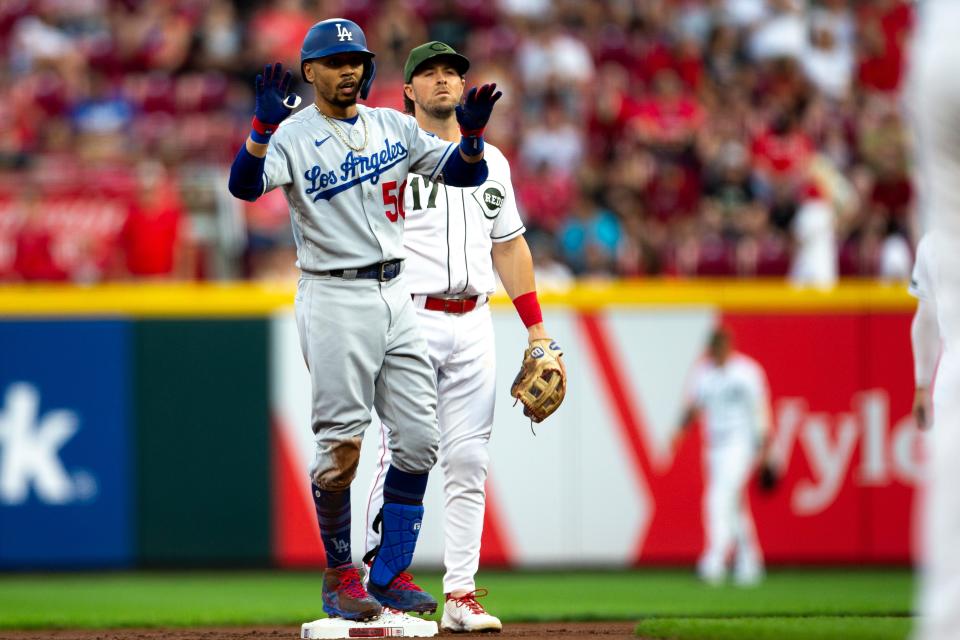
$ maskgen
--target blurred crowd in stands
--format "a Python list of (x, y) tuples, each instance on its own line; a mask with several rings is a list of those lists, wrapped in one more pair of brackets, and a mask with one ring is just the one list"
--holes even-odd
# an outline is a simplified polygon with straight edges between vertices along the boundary
[[(515, 190), (543, 285), (562, 286), (573, 278), (735, 276), (787, 277), (798, 283), (829, 287), (839, 276), (907, 278), (915, 237), (908, 140), (901, 104), (913, 12), (904, 0), (384, 0), (6, 0), (0, 4), (0, 238), (0, 279), (97, 281), (135, 277), (207, 279), (294, 277), (295, 259), (286, 204), (278, 189), (252, 205), (232, 199), (226, 191), (226, 170), (248, 130), (253, 106), (253, 76), (267, 62), (278, 60), (297, 69), (302, 36), (315, 21), (339, 15), (363, 26), (379, 69), (368, 105), (402, 108), (402, 65), (410, 48), (430, 39), (446, 41), (472, 59), (468, 85), (494, 81), (504, 90), (487, 135), (511, 160)], [(295, 88), (309, 104), (313, 90), (302, 83)]]

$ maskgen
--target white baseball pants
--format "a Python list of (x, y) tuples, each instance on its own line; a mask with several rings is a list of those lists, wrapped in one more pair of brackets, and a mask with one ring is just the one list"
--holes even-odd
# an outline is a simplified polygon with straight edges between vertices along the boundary
[(751, 439), (742, 438), (710, 446), (706, 454), (707, 482), (703, 505), (706, 545), (698, 563), (698, 573), (707, 581), (722, 581), (726, 575), (728, 558), (732, 551), (734, 556), (734, 577), (739, 582), (754, 582), (762, 576), (763, 570), (762, 554), (757, 544), (754, 525), (746, 495), (746, 491), (757, 449)]
[[(489, 305), (483, 305), (468, 313), (457, 315), (417, 308), (422, 334), (427, 341), (429, 357), (437, 377), (437, 412), (441, 435), (440, 440), (439, 461), (444, 473), (444, 593), (475, 590), (475, 575), (478, 569), (485, 504), (485, 484), (489, 459), (487, 446), (492, 430), (495, 396), (495, 345)], [(366, 548), (367, 552), (379, 543), (379, 535), (371, 527), (383, 501), (382, 494), (384, 477), (391, 460), (391, 453), (387, 444), (392, 425), (382, 421), (376, 467), (368, 502)]]
[(928, 448), (928, 481), (923, 513), (923, 557), (919, 608), (920, 618), (918, 638), (922, 640), (956, 640), (960, 635), (960, 503), (957, 499), (957, 488), (960, 481), (960, 388), (960, 351), (952, 349), (944, 352), (941, 358), (934, 389), (933, 406), (934, 417)]

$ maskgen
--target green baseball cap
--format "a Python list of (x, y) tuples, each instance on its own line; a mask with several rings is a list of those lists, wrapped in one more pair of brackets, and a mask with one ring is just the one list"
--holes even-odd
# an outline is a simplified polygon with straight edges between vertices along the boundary
[(469, 59), (458, 53), (451, 47), (443, 42), (431, 41), (412, 49), (404, 66), (404, 82), (409, 84), (417, 68), (425, 62), (435, 57), (442, 56), (449, 58), (452, 65), (461, 75), (465, 75), (470, 65)]

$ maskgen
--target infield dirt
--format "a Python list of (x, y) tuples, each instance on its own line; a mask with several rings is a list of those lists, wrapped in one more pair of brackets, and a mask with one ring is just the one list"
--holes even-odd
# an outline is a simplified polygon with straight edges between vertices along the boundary
[[(197, 628), (99, 629), (0, 631), (0, 640), (274, 640), (278, 639), (293, 640), (299, 638), (299, 627), (207, 627)], [(498, 634), (482, 633), (459, 634), (441, 633), (438, 637), (454, 638), (485, 637), (491, 640), (516, 638), (535, 639), (604, 637), (608, 638), (637, 639), (633, 634), (634, 622), (559, 623), (512, 623), (504, 625), (504, 631)]]

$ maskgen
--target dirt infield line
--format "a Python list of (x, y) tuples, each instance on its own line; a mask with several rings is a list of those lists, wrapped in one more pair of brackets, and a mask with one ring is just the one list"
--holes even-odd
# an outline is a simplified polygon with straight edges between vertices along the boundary
[[(17, 631), (0, 631), (0, 640), (263, 640), (278, 639), (291, 640), (299, 637), (299, 627), (218, 627), (170, 628), (88, 629), (33, 630)], [(489, 639), (503, 639), (522, 638), (530, 640), (561, 638), (613, 638), (638, 640), (633, 634), (634, 622), (594, 622), (578, 623), (557, 622), (553, 623), (506, 623), (501, 634), (458, 634), (440, 633), (442, 637), (454, 638), (485, 637)]]

